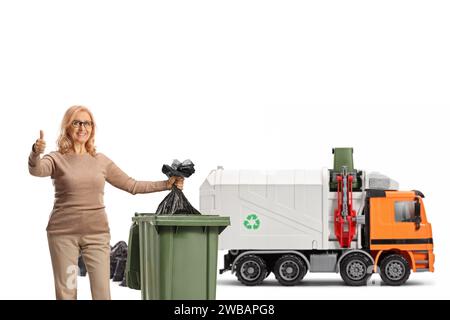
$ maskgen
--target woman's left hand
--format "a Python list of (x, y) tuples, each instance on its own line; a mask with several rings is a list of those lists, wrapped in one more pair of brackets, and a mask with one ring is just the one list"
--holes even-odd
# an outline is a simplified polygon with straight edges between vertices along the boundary
[(175, 185), (178, 189), (183, 190), (184, 181), (184, 177), (173, 176), (168, 179), (167, 182), (168, 189), (172, 189), (172, 186)]

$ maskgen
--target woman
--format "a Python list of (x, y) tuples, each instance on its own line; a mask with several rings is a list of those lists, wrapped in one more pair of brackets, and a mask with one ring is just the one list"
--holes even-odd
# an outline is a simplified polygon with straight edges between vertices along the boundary
[(57, 142), (59, 151), (49, 153), (41, 158), (40, 154), (44, 152), (45, 144), (43, 132), (40, 130), (40, 137), (33, 146), (29, 159), (29, 172), (34, 176), (42, 177), (51, 176), (55, 189), (55, 197), (54, 206), (47, 227), (47, 234), (54, 276), (56, 299), (77, 299), (75, 270), (78, 263), (78, 257), (81, 251), (89, 276), (92, 296), (93, 299), (110, 299), (110, 236), (108, 222), (103, 201), (103, 197), (105, 181), (116, 187), (132, 194), (157, 192), (171, 189), (174, 184), (179, 188), (183, 189), (183, 177), (173, 177), (165, 181), (137, 181), (129, 177), (108, 158), (104, 155), (96, 152), (94, 145), (95, 133), (95, 122), (92, 114), (85, 106), (72, 106), (66, 111), (61, 124), (61, 132)]

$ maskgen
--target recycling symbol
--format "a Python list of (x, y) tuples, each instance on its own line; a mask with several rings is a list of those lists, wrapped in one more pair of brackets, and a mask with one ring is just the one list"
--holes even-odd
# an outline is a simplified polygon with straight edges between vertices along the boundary
[(260, 221), (256, 214), (251, 214), (247, 216), (243, 223), (246, 228), (250, 230), (255, 230), (259, 228), (260, 226)]

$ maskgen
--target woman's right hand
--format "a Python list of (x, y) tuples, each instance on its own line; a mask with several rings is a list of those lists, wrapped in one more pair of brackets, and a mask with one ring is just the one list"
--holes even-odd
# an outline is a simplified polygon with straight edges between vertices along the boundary
[(44, 134), (42, 130), (40, 130), (40, 138), (36, 140), (36, 141), (33, 148), (35, 152), (40, 154), (44, 152), (46, 145), (44, 138)]

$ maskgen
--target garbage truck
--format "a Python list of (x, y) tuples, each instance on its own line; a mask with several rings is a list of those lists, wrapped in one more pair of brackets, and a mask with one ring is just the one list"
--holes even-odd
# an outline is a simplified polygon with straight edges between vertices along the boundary
[(385, 175), (354, 169), (353, 160), (353, 148), (333, 148), (334, 164), (333, 169), (260, 171), (254, 170), (226, 170), (221, 167), (211, 171), (200, 188), (200, 211), (206, 214), (230, 216), (231, 224), (220, 236), (219, 249), (227, 252), (224, 256), (224, 265), (220, 272), (231, 271), (241, 283), (251, 286), (259, 285), (272, 271), (280, 284), (289, 286), (298, 284), (308, 272), (330, 272), (339, 273), (346, 284), (352, 286), (366, 285), (372, 273), (379, 273), (384, 283), (395, 286), (404, 284), (412, 272), (434, 272), (434, 261), (432, 228), (427, 219), (423, 193), (417, 190), (399, 191), (397, 182)]

